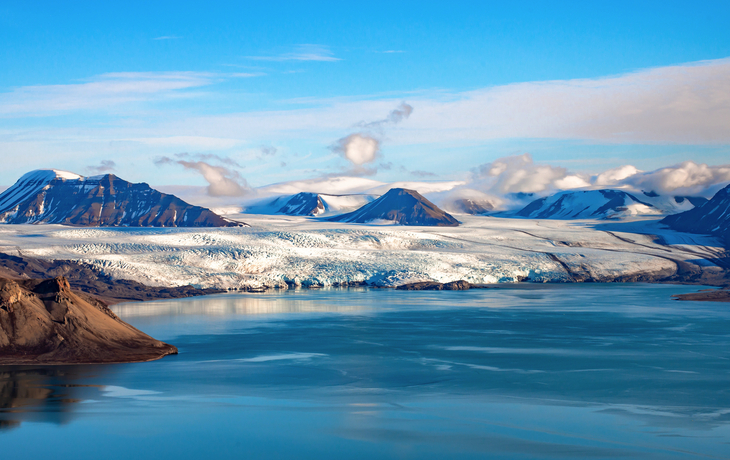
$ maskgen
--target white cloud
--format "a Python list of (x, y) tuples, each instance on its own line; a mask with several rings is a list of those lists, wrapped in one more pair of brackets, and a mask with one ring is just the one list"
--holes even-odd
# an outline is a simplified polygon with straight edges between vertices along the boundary
[(366, 134), (355, 133), (338, 140), (333, 149), (355, 165), (360, 166), (372, 162), (377, 159), (380, 152), (380, 142), (376, 139)]
[(415, 190), (422, 194), (427, 194), (444, 192), (452, 190), (457, 187), (465, 185), (464, 181), (410, 181), (397, 181), (399, 182), (386, 183), (368, 190), (368, 193), (379, 194), (383, 194), (392, 188), (402, 188)]
[[(730, 181), (730, 165), (710, 166), (706, 164), (698, 164), (691, 161), (687, 161), (677, 165), (661, 168), (654, 171), (646, 172), (639, 171), (622, 179), (616, 181), (612, 184), (619, 186), (627, 186), (637, 190), (653, 191), (660, 194), (690, 195), (703, 194), (707, 190)], [(634, 168), (630, 166), (626, 168)]]
[(598, 186), (611, 185), (617, 184), (626, 179), (640, 172), (637, 168), (631, 165), (626, 165), (605, 171), (597, 175), (593, 183)]
[(312, 179), (300, 180), (278, 183), (258, 188), (258, 193), (263, 196), (282, 194), (295, 194), (303, 191), (306, 192), (332, 194), (362, 193), (384, 184), (383, 182), (361, 177), (338, 176), (334, 177), (323, 177)]
[(717, 187), (730, 181), (730, 165), (711, 166), (687, 161), (680, 164), (647, 172), (641, 171), (631, 165), (626, 165), (599, 173), (591, 177), (585, 174), (571, 172), (563, 167), (534, 163), (531, 156), (527, 154), (502, 158), (480, 166), (474, 172), (470, 186), (497, 195), (503, 195), (513, 193), (533, 193), (543, 195), (557, 191), (574, 189), (619, 188), (638, 192), (643, 191), (677, 195), (706, 195), (715, 191)]
[(418, 110), (410, 125), (421, 132), (424, 140), (458, 136), (477, 139), (524, 138), (592, 139), (606, 142), (671, 143), (709, 144), (730, 142), (730, 130), (726, 127), (730, 116), (730, 58), (684, 65), (658, 68), (613, 77), (513, 84), (453, 95), (453, 100), (412, 101)]
[[(592, 140), (603, 143), (639, 143), (730, 144), (730, 129), (726, 128), (730, 115), (730, 58), (652, 69), (622, 75), (602, 78), (533, 82), (491, 87), (469, 92), (453, 93), (434, 91), (409, 96), (409, 104), (416, 109), (409, 119), (409, 124), (389, 133), (392, 144), (409, 145), (436, 143), (487, 141), (498, 139), (523, 138)], [(343, 128), (363, 119), (373, 119), (386, 108), (398, 103), (399, 99), (384, 99), (372, 100), (365, 97), (360, 100), (335, 99), (327, 101), (305, 100), (311, 104), (320, 104), (315, 108), (222, 115), (189, 119), (183, 125), (212, 130), (218, 138), (233, 129), (245, 129), (247, 133), (286, 137), (299, 136), (304, 132), (325, 132)]]
[(132, 141), (154, 146), (180, 147), (192, 150), (223, 149), (228, 149), (241, 144), (242, 140), (238, 139), (206, 137), (200, 136), (171, 136), (167, 137), (135, 138), (120, 140)]
[(535, 164), (530, 154), (526, 153), (522, 155), (500, 158), (492, 162), (479, 166), (475, 171), (473, 181), (479, 188), (497, 194), (520, 193), (539, 193), (554, 190), (579, 188), (591, 185), (586, 177), (568, 173), (566, 168), (553, 166), (545, 164)]
[(91, 110), (106, 110), (124, 104), (135, 102), (152, 101), (162, 98), (179, 97), (186, 94), (185, 90), (206, 86), (216, 82), (232, 78), (243, 78), (264, 75), (260, 73), (242, 73), (220, 74), (205, 72), (114, 72), (100, 75), (87, 82), (74, 84), (25, 86), (0, 94), (0, 116), (36, 116), (49, 115), (60, 112)]
[(328, 46), (313, 44), (301, 44), (296, 46), (292, 52), (285, 53), (271, 56), (247, 56), (248, 59), (267, 61), (323, 61), (328, 62), (342, 60), (335, 57), (333, 53)]
[[(206, 191), (209, 196), (216, 197), (236, 197), (248, 194), (251, 190), (246, 180), (233, 168), (239, 168), (242, 166), (229, 158), (211, 154), (195, 154), (181, 153), (175, 155), (175, 158), (165, 157), (158, 158), (155, 162), (158, 166), (170, 165), (174, 164), (182, 166), (186, 169), (195, 171), (201, 174), (209, 184)], [(219, 166), (211, 163), (216, 162), (220, 163)]]
[(360, 131), (339, 139), (334, 145), (330, 147), (332, 151), (339, 154), (351, 162), (354, 166), (353, 174), (373, 174), (377, 172), (377, 168), (364, 168), (365, 164), (371, 163), (380, 157), (381, 142), (385, 132), (385, 127), (398, 124), (409, 117), (413, 111), (413, 107), (403, 101), (397, 108), (389, 112), (388, 116), (384, 119), (366, 123), (362, 122), (358, 123)]
[(212, 81), (212, 74), (193, 72), (127, 72), (104, 74), (89, 82), (76, 84), (61, 85), (28, 86), (19, 88), (11, 92), (0, 94), (0, 115), (21, 115), (44, 114), (51, 112), (102, 108), (135, 101), (148, 100), (154, 95), (207, 85)]

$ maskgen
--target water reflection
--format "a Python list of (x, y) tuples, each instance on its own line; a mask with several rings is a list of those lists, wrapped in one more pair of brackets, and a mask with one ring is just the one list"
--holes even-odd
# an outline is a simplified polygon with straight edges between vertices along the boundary
[[(90, 369), (84, 366), (70, 366), (38, 368), (23, 366), (1, 366), (0, 371), (0, 429), (16, 428), (24, 421), (38, 421), (59, 424), (65, 424), (72, 420), (76, 404), (98, 395), (98, 386), (75, 383), (86, 375)], [(110, 371), (111, 367), (97, 366), (96, 373)]]
[(234, 293), (184, 299), (146, 302), (125, 303), (113, 306), (115, 313), (125, 319), (141, 317), (191, 315), (216, 316), (284, 314), (297, 313), (336, 312), (354, 312), (363, 311), (372, 307), (350, 302), (342, 303), (332, 302), (331, 298), (326, 297), (328, 293), (337, 292), (348, 293), (365, 292), (365, 289), (353, 289), (345, 290), (333, 288), (307, 292), (291, 292), (287, 291), (250, 294), (246, 293)]

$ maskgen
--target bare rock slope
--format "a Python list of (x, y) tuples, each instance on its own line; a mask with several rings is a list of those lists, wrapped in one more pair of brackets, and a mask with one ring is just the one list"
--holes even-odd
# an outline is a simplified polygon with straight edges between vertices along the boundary
[(91, 296), (72, 291), (67, 280), (63, 277), (44, 280), (15, 280), (0, 278), (0, 364), (53, 364), (137, 362), (154, 360), (178, 352), (175, 347), (154, 339), (122, 321), (104, 304)]

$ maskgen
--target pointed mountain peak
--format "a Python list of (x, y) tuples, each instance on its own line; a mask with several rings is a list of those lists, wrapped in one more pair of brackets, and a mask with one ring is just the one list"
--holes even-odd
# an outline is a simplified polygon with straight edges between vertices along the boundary
[(328, 220), (338, 222), (366, 223), (374, 221), (391, 221), (400, 225), (423, 226), (458, 226), (459, 222), (449, 214), (445, 212), (432, 203), (415, 190), (400, 188), (393, 188), (379, 198), (350, 213), (332, 217)]

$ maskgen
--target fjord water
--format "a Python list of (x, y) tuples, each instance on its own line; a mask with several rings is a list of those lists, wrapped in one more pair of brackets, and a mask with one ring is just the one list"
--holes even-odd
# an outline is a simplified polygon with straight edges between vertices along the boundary
[(0, 438), (3, 459), (52, 458), (56, 459), (345, 458), (349, 459), (538, 458), (730, 458), (730, 304), (672, 301), (669, 295), (694, 289), (663, 285), (582, 285), (574, 284), (449, 292), (408, 292), (374, 289), (310, 290), (247, 294), (229, 294), (180, 300), (116, 305), (119, 316), (154, 337), (177, 346), (181, 354), (150, 363), (93, 366), (21, 367), (0, 368)]

